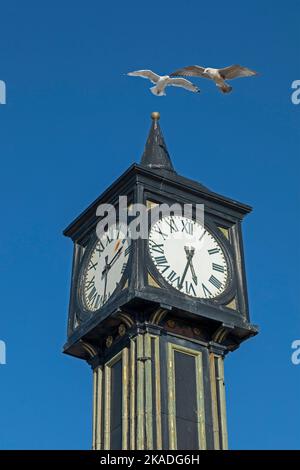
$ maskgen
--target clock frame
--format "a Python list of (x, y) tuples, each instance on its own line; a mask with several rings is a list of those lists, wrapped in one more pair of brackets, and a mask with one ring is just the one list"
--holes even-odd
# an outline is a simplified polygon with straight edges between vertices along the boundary
[[(228, 270), (226, 286), (223, 292), (212, 298), (202, 298), (188, 295), (185, 293), (180, 291), (169, 284), (156, 267), (151, 256), (149, 246), (149, 238), (147, 241), (146, 257), (149, 274), (158, 284), (160, 288), (169, 289), (172, 294), (180, 297), (184, 296), (187, 301), (192, 300), (199, 301), (210, 304), (212, 302), (219, 305), (227, 305), (234, 298), (236, 290), (236, 281), (233, 262), (234, 256), (231, 245), (218, 227), (206, 216), (204, 226), (216, 240), (223, 251)], [(151, 228), (151, 224), (149, 224), (149, 235)], [(197, 221), (195, 215), (192, 220)]]

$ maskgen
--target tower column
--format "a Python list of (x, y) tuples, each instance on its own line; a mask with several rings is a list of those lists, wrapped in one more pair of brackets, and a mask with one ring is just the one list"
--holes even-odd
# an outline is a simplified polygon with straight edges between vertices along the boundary
[[(103, 449), (144, 450), (160, 449), (181, 450), (227, 449), (226, 408), (225, 401), (223, 355), (212, 352), (210, 346), (202, 341), (172, 334), (164, 328), (146, 323), (130, 329), (118, 343), (109, 338), (107, 342), (109, 346), (102, 357), (93, 357), (94, 371), (93, 406), (93, 448), (97, 450)], [(176, 322), (170, 320), (171, 326)]]

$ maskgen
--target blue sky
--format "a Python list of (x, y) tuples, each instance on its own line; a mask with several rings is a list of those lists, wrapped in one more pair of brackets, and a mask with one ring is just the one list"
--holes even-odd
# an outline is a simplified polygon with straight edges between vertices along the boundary
[[(254, 206), (254, 211), (244, 222), (244, 235), (252, 322), (260, 325), (261, 334), (246, 343), (226, 360), (229, 442), (231, 448), (299, 448), (299, 401), (300, 367), (291, 363), (291, 342), (300, 338), (299, 286), (299, 195), (300, 107), (291, 103), (291, 82), (300, 78), (299, 39), (299, 1), (277, 2), (267, 0), (206, 2), (191, 0), (184, 4), (177, 0), (156, 2), (128, 1), (101, 2), (100, 1), (0, 1), (0, 79), (7, 83), (7, 104), (0, 106), (0, 156), (1, 224), (0, 265), (1, 295), (0, 338), (7, 343), (7, 365), (0, 367), (1, 403), (0, 449), (91, 448), (91, 371), (85, 363), (60, 353), (65, 340), (72, 248), (71, 242), (62, 236), (62, 229), (134, 161), (139, 161), (150, 125), (149, 113), (157, 109), (161, 114), (161, 126), (177, 172), (198, 180), (215, 191)], [(168, 89), (167, 97), (157, 98), (149, 92), (150, 83), (123, 75), (128, 71), (147, 67), (162, 74), (192, 63), (219, 67), (238, 62), (259, 71), (258, 77), (235, 81), (233, 94), (223, 95), (208, 81), (197, 81), (203, 93), (196, 95), (181, 89)]]

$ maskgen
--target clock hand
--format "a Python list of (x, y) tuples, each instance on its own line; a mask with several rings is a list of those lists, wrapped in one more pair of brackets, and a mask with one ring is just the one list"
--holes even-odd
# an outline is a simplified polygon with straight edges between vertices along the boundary
[[(103, 272), (102, 275), (102, 280), (104, 276), (105, 277), (104, 286), (104, 292), (103, 297), (105, 302), (106, 296), (107, 282), (107, 278), (108, 270), (105, 270), (103, 275)], [(108, 265), (107, 260), (108, 262), (108, 256), (105, 257), (106, 268)]]
[(107, 263), (108, 255), (105, 260), (106, 260), (106, 264), (102, 272), (102, 280), (104, 276), (116, 261), (120, 254), (123, 248), (123, 246), (122, 246), (113, 257), (109, 263)]
[(188, 247), (184, 247), (186, 254), (187, 259), (187, 263), (184, 270), (183, 274), (178, 287), (181, 289), (187, 273), (189, 267), (195, 252), (194, 248), (190, 248), (192, 249), (190, 251)]
[(197, 284), (197, 275), (196, 275), (192, 261), (192, 260), (191, 258), (189, 266), (191, 271), (193, 280), (195, 284), (196, 286)]

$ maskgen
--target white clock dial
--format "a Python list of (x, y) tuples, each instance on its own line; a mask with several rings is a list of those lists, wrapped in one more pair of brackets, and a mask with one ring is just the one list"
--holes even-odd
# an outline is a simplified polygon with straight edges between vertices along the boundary
[(223, 249), (213, 235), (199, 223), (189, 218), (175, 215), (164, 217), (156, 222), (151, 228), (149, 239), (149, 251), (154, 264), (165, 280), (173, 287), (183, 293), (198, 298), (214, 298), (220, 295), (226, 289), (228, 277), (228, 268)]
[(103, 306), (111, 296), (118, 286), (127, 265), (131, 246), (130, 242), (124, 235), (125, 231), (121, 229), (118, 225), (112, 225), (109, 229), (97, 242), (94, 247), (85, 266), (82, 276), (82, 292), (83, 302), (87, 310), (94, 312)]

